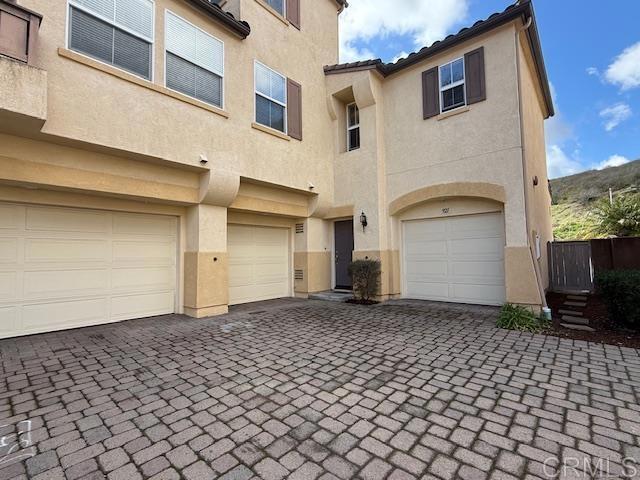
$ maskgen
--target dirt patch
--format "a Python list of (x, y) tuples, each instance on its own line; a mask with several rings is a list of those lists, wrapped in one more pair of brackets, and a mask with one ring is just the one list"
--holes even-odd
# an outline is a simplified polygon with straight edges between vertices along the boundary
[(560, 309), (571, 309), (563, 306), (565, 295), (550, 292), (547, 296), (547, 301), (553, 313), (553, 325), (542, 333), (547, 335), (576, 340), (640, 349), (640, 332), (631, 331), (622, 329), (610, 320), (605, 304), (599, 295), (588, 295), (587, 300), (587, 306), (580, 309), (590, 321), (590, 327), (595, 329), (595, 332), (590, 332), (568, 329), (560, 326), (561, 318)]

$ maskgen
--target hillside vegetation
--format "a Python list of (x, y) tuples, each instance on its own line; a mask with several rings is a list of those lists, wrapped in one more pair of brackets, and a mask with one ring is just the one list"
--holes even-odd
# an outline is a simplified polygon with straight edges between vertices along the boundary
[(552, 212), (555, 239), (560, 240), (578, 240), (595, 238), (599, 236), (596, 232), (595, 223), (590, 211), (599, 199), (608, 197), (610, 187), (613, 191), (614, 195), (627, 194), (640, 192), (640, 159), (618, 167), (613, 167), (602, 170), (595, 170), (551, 180), (552, 197), (553, 201)]

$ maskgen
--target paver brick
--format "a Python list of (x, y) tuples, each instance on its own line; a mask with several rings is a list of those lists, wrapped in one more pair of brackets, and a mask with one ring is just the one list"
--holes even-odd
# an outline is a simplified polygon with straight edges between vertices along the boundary
[(351, 479), (528, 479), (543, 477), (543, 460), (563, 456), (609, 458), (619, 468), (623, 457), (640, 458), (640, 355), (638, 351), (506, 331), (495, 328), (495, 308), (395, 302), (372, 308), (302, 301), (284, 301), (274, 307), (247, 313), (242, 309), (227, 316), (192, 322), (175, 315), (19, 339), (0, 340), (0, 417), (2, 425), (32, 418), (32, 440), (39, 454), (18, 465), (0, 469), (0, 478), (112, 478), (168, 480), (190, 478), (256, 479), (260, 478)]

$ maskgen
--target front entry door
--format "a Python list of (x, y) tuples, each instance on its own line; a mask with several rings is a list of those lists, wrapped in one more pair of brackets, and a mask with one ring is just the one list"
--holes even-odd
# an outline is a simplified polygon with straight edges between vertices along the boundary
[(347, 220), (345, 221), (338, 221), (334, 223), (335, 237), (335, 276), (337, 289), (352, 289), (352, 282), (348, 272), (348, 267), (352, 260), (352, 255), (354, 247), (354, 243), (353, 220)]

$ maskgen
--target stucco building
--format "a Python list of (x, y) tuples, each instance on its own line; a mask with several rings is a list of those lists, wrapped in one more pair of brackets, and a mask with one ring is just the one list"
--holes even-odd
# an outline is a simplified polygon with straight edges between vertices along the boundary
[(541, 306), (547, 282), (546, 242), (552, 238), (543, 123), (553, 112), (532, 5), (526, 0), (391, 65), (376, 61), (338, 65), (338, 15), (347, 6), (344, 0), (187, 0), (21, 0), (0, 2), (0, 338), (175, 312), (200, 317), (224, 313), (232, 304), (317, 292), (351, 285), (345, 270), (351, 258), (379, 258), (382, 263), (381, 299), (403, 297), (496, 305), (507, 302)]

